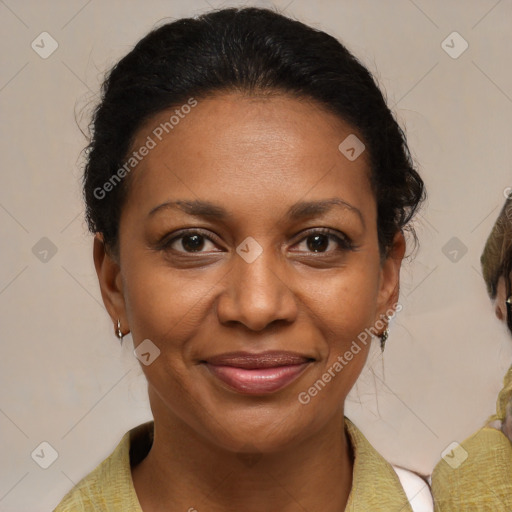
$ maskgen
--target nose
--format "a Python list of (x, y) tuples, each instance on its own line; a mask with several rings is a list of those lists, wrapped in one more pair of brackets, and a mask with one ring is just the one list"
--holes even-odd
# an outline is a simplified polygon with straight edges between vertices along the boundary
[(233, 267), (226, 277), (226, 287), (218, 298), (217, 305), (217, 314), (221, 324), (239, 323), (254, 331), (261, 331), (271, 324), (281, 321), (287, 323), (293, 322), (297, 315), (297, 303), (292, 282), (286, 279), (282, 264), (278, 261), (279, 259), (270, 249), (266, 249), (250, 264), (237, 254), (234, 257)]

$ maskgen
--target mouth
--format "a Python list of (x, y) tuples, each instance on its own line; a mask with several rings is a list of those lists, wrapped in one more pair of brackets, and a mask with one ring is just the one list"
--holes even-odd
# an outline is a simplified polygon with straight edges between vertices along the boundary
[(239, 393), (257, 395), (273, 393), (286, 387), (299, 377), (314, 360), (313, 358), (291, 352), (274, 351), (256, 354), (245, 352), (240, 352), (218, 355), (201, 361), (213, 376)]

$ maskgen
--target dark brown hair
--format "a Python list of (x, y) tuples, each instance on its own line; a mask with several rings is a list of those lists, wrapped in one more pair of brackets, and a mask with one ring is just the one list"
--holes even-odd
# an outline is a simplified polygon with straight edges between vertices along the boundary
[(371, 160), (371, 179), (378, 209), (378, 238), (382, 255), (391, 246), (394, 235), (408, 224), (425, 195), (423, 182), (413, 166), (404, 134), (387, 105), (381, 92), (369, 71), (334, 37), (268, 9), (250, 8), (230, 8), (210, 12), (196, 18), (181, 19), (164, 25), (147, 34), (108, 74), (103, 84), (101, 101), (95, 110), (90, 127), (92, 137), (86, 153), (87, 157), (83, 181), (87, 221), (91, 232), (102, 232), (107, 248), (116, 249), (120, 214), (130, 181), (127, 177), (105, 195), (96, 193), (125, 163), (136, 133), (143, 123), (160, 111), (185, 103), (192, 97), (198, 99), (219, 91), (239, 91), (246, 94), (277, 91), (315, 100), (355, 128), (362, 136)]

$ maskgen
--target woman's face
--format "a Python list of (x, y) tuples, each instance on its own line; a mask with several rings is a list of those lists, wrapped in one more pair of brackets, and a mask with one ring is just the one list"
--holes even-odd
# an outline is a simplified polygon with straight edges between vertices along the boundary
[[(104, 300), (114, 322), (120, 317), (124, 332), (131, 330), (135, 346), (146, 341), (142, 367), (148, 381), (150, 401), (156, 425), (180, 425), (221, 446), (236, 451), (249, 442), (264, 453), (296, 443), (320, 431), (343, 410), (343, 401), (363, 368), (370, 342), (358, 342), (358, 335), (374, 325), (397, 301), (400, 262), (405, 248), (402, 234), (397, 234), (390, 257), (381, 262), (377, 234), (376, 202), (369, 181), (369, 159), (366, 151), (354, 160), (350, 146), (344, 155), (337, 146), (356, 131), (314, 103), (283, 96), (248, 99), (236, 94), (223, 94), (202, 100), (160, 140), (154, 135), (156, 128), (170, 119), (175, 109), (158, 114), (140, 130), (133, 146), (137, 150), (151, 138), (156, 144), (134, 169), (120, 221), (118, 263), (105, 254), (99, 236), (95, 241), (95, 260)], [(259, 369), (244, 369), (215, 365), (214, 358), (231, 353), (260, 354), (270, 351), (288, 352), (281, 361), (271, 355), (258, 362)], [(227, 364), (249, 365), (250, 358), (234, 359)], [(281, 368), (261, 370), (265, 362)], [(309, 391), (318, 380), (316, 391)]]

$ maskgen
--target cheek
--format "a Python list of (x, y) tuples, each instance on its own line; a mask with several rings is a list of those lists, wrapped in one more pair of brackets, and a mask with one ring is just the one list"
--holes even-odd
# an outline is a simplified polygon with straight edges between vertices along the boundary
[(337, 344), (341, 346), (350, 338), (354, 338), (361, 332), (374, 325), (376, 319), (377, 303), (379, 287), (379, 272), (375, 265), (367, 264), (344, 270), (330, 279), (325, 279), (323, 283), (323, 291), (317, 291), (313, 300), (331, 334), (335, 334), (338, 340)]
[(202, 277), (187, 278), (164, 267), (146, 263), (141, 258), (131, 262), (126, 261), (125, 285), (124, 292), (129, 323), (135, 347), (148, 338), (160, 351), (157, 359), (146, 366), (141, 359), (140, 365), (153, 392), (159, 395), (160, 401), (167, 403), (171, 397), (172, 409), (184, 411), (192, 403), (201, 397), (187, 398), (190, 394), (196, 395), (196, 385), (190, 362), (187, 358), (187, 348), (190, 341), (201, 335), (205, 328), (205, 316), (209, 308), (205, 306), (217, 280), (213, 279), (205, 272)]
[(372, 336), (381, 331), (383, 327), (378, 320), (377, 313), (380, 267), (368, 260), (363, 264), (345, 269), (333, 277), (319, 281), (315, 290), (311, 290), (305, 302), (310, 315), (320, 333), (319, 338), (322, 342), (319, 347), (322, 361), (319, 371), (310, 383), (312, 386), (319, 379), (329, 380), (330, 393), (323, 395), (323, 399), (338, 403), (343, 400), (357, 379), (365, 364), (372, 340)]
[(147, 338), (151, 339), (162, 350), (177, 352), (185, 341), (193, 335), (196, 328), (202, 324), (205, 306), (220, 277), (216, 272), (185, 271), (180, 273), (159, 262), (156, 266), (149, 257), (147, 261), (142, 258), (127, 258), (124, 272), (124, 293), (130, 327), (135, 344)]

